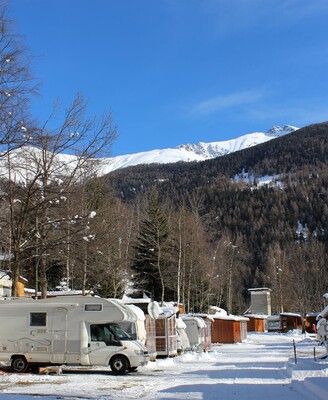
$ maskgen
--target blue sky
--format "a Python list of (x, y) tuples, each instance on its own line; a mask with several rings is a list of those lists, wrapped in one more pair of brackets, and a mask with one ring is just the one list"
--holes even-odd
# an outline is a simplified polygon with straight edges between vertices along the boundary
[(25, 36), (25, 43), (33, 56), (31, 71), (42, 83), (40, 96), (33, 101), (33, 114), (43, 120), (58, 97), (65, 106), (71, 102), (77, 92), (81, 92), (88, 101), (90, 115), (100, 115), (105, 111), (111, 111), (119, 133), (112, 156), (176, 146), (180, 144), (226, 140), (255, 131), (267, 131), (273, 124), (301, 126), (328, 120), (328, 1), (324, 0), (9, 0), (8, 4), (10, 14), (16, 24), (16, 32)]

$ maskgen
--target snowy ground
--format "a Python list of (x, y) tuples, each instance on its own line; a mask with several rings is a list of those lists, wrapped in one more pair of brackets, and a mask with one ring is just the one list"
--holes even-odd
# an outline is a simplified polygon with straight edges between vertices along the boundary
[[(263, 399), (267, 400), (283, 398), (290, 400), (314, 399), (323, 400), (328, 398), (328, 359), (320, 360), (319, 356), (324, 353), (324, 348), (318, 346), (314, 339), (297, 334), (263, 334), (249, 333), (247, 341), (241, 344), (214, 346), (212, 352), (199, 354), (185, 354), (179, 357), (150, 362), (146, 367), (139, 368), (139, 372), (121, 376), (114, 376), (109, 369), (97, 368), (90, 370), (83, 368), (78, 372), (64, 369), (61, 375), (0, 374), (0, 400), (36, 400), (41, 395), (41, 400), (76, 399), (142, 399), (146, 400), (161, 399), (193, 399), (246, 400)], [(295, 339), (297, 354), (297, 363), (295, 364), (293, 345)], [(316, 361), (314, 357), (314, 348), (316, 352)]]

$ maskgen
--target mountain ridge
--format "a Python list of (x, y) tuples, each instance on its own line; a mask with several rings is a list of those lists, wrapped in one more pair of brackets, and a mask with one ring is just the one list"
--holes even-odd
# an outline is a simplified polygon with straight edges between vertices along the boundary
[(266, 132), (255, 132), (243, 135), (234, 139), (230, 139), (225, 141), (211, 142), (199, 142), (195, 144), (183, 144), (173, 148), (159, 149), (107, 158), (103, 158), (100, 164), (101, 171), (99, 175), (105, 175), (115, 170), (142, 164), (167, 164), (181, 161), (185, 162), (202, 161), (226, 155), (230, 153), (254, 146), (285, 135), (294, 132), (300, 128), (289, 125), (282, 127), (275, 125)]
[[(196, 144), (188, 144), (180, 145), (175, 148), (158, 149), (142, 152), (111, 157), (103, 157), (97, 159), (97, 176), (100, 177), (125, 168), (143, 165), (162, 164), (173, 164), (181, 162), (189, 163), (194, 162), (199, 162), (213, 159), (255, 146), (286, 135), (298, 130), (299, 128), (289, 125), (282, 127), (275, 125), (266, 132), (255, 132), (243, 135), (234, 139), (216, 142), (200, 142)], [(23, 182), (34, 174), (33, 165), (41, 156), (40, 151), (37, 147), (31, 146), (24, 146), (13, 151), (11, 157), (11, 165), (16, 182)], [(55, 168), (58, 175), (65, 175), (70, 173), (76, 166), (77, 158), (73, 155), (59, 153), (55, 155)], [(6, 157), (0, 157), (0, 176), (6, 176), (8, 168)]]
[[(194, 190), (202, 191), (209, 186), (217, 187), (222, 178), (223, 182), (231, 180), (235, 181), (235, 177), (247, 173), (257, 179), (262, 177), (293, 174), (305, 168), (312, 170), (312, 173), (328, 162), (327, 156), (328, 140), (328, 123), (319, 123), (298, 129), (290, 134), (277, 137), (273, 142), (267, 141), (223, 156), (205, 160), (201, 162), (142, 165), (135, 166), (115, 171), (106, 175), (114, 184), (118, 193), (125, 199), (133, 198), (140, 191), (144, 192), (152, 186), (157, 185), (158, 189), (178, 193), (190, 193)], [(172, 185), (172, 189), (167, 188)]]

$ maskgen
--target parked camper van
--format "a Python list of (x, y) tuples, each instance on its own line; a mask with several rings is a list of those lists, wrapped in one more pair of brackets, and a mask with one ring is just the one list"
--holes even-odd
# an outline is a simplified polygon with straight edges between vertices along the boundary
[(0, 361), (11, 362), (12, 370), (16, 372), (24, 372), (39, 366), (68, 364), (88, 366), (97, 365), (110, 366), (113, 372), (119, 374), (135, 370), (149, 361), (148, 350), (140, 343), (133, 340), (118, 324), (119, 322), (134, 319), (135, 315), (122, 305), (113, 300), (96, 297), (66, 296), (39, 300), (21, 299), (4, 300), (0, 301)]

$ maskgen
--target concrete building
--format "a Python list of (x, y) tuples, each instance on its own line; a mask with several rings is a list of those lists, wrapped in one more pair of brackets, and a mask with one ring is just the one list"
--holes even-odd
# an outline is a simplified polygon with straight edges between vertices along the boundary
[(271, 315), (271, 289), (267, 288), (252, 288), (247, 290), (251, 293), (251, 312), (252, 314)]

